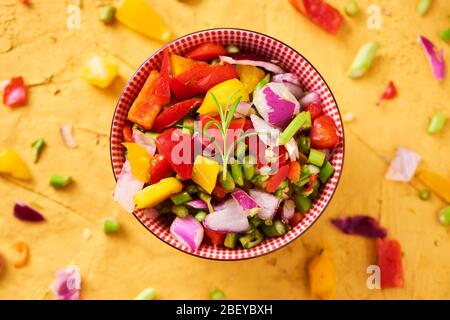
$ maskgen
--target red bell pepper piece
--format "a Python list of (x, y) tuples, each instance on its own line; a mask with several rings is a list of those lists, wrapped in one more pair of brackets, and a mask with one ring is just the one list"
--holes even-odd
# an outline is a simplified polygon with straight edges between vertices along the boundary
[(218, 232), (211, 230), (207, 228), (204, 228), (205, 233), (206, 235), (211, 241), (214, 245), (219, 245), (223, 244), (226, 236), (226, 233)]
[(191, 177), (193, 166), (193, 148), (191, 136), (189, 134), (183, 133), (179, 128), (172, 128), (165, 131), (156, 138), (156, 143), (159, 151), (169, 162), (176, 173), (183, 179), (187, 179)]
[(159, 100), (159, 104), (163, 106), (170, 102), (170, 85), (169, 83), (171, 75), (171, 68), (170, 57), (168, 49), (163, 50), (163, 54), (160, 71), (158, 83), (156, 87), (155, 94)]
[(226, 49), (222, 46), (217, 44), (211, 43), (205, 43), (193, 49), (187, 53), (185, 55), (186, 58), (205, 61), (209, 61), (227, 53)]
[(298, 11), (304, 15), (317, 25), (326, 31), (331, 34), (336, 35), (340, 28), (343, 22), (343, 17), (338, 10), (322, 0), (289, 0), (292, 6)]
[(284, 180), (288, 175), (289, 169), (289, 165), (285, 165), (281, 167), (280, 167), (276, 173), (269, 178), (267, 185), (266, 190), (271, 193), (275, 192), (278, 187)]
[(378, 105), (380, 104), (382, 100), (389, 100), (395, 98), (397, 95), (398, 94), (397, 89), (395, 85), (391, 80), (383, 93), (383, 94), (379, 99), (378, 103), (376, 104)]
[(377, 264), (380, 268), (381, 274), (381, 288), (401, 288), (404, 286), (404, 282), (402, 262), (401, 247), (398, 241), (394, 240), (390, 240), (379, 238), (376, 239)]
[(179, 99), (184, 99), (191, 98), (199, 94), (205, 93), (214, 86), (227, 80), (239, 77), (234, 67), (230, 65), (217, 65), (199, 64), (187, 71), (175, 77), (170, 80), (170, 87), (175, 97)]
[(124, 126), (123, 129), (123, 138), (125, 142), (131, 142), (135, 141), (133, 139), (132, 126), (131, 124), (127, 122)]
[(217, 182), (215, 187), (212, 192), (215, 197), (218, 200), (222, 200), (226, 197), (227, 193), (224, 188), (223, 188), (219, 182)]
[(28, 90), (25, 84), (23, 77), (15, 77), (10, 80), (4, 89), (3, 96), (3, 103), (8, 106), (13, 107), (17, 107), (26, 105), (28, 98)]
[(152, 129), (155, 132), (160, 132), (164, 129), (172, 126), (180, 120), (192, 110), (202, 104), (203, 99), (197, 98), (191, 98), (193, 99), (186, 100), (175, 104), (169, 107), (160, 113), (157, 117), (155, 121), (154, 125)]
[(162, 154), (156, 154), (153, 158), (151, 162), (151, 173), (150, 177), (149, 184), (154, 184), (160, 181), (160, 180), (168, 177), (174, 172), (170, 163)]
[(158, 84), (159, 78), (159, 73), (155, 70), (153, 70), (148, 77), (144, 85), (139, 94), (133, 103), (129, 111), (128, 115), (128, 119), (132, 122), (136, 123), (145, 129), (150, 130), (152, 129), (154, 121), (161, 110), (162, 106), (161, 101), (165, 98), (161, 98), (156, 95), (156, 88)]
[(313, 125), (311, 129), (310, 134), (311, 147), (318, 149), (331, 149), (337, 146), (339, 142), (339, 138), (336, 126), (334, 121), (330, 116), (324, 115), (314, 120)]
[(319, 104), (314, 103), (310, 103), (305, 107), (303, 111), (308, 111), (310, 112), (311, 120), (313, 121), (320, 116), (323, 115), (323, 109), (321, 105)]
[(298, 223), (300, 223), (303, 218), (303, 215), (299, 212), (295, 212), (293, 217), (289, 220), (289, 223), (291, 227), (295, 227)]
[(299, 162), (295, 161), (291, 162), (290, 161), (289, 167), (288, 178), (292, 181), (290, 182), (295, 182), (299, 181), (301, 173), (301, 166)]

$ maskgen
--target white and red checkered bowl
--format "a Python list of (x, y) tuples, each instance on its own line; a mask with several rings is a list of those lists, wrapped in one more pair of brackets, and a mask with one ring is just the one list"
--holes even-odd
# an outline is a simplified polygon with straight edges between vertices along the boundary
[(139, 92), (151, 70), (159, 69), (162, 56), (162, 50), (168, 47), (172, 53), (182, 55), (189, 50), (206, 42), (212, 42), (224, 45), (232, 44), (236, 45), (242, 50), (259, 54), (279, 62), (279, 65), (289, 72), (295, 73), (301, 80), (303, 86), (306, 90), (318, 92), (322, 99), (325, 113), (333, 118), (340, 133), (341, 142), (334, 151), (330, 160), (335, 170), (335, 174), (326, 184), (310, 210), (306, 213), (302, 221), (282, 237), (268, 239), (252, 249), (230, 249), (205, 243), (195, 252), (180, 243), (172, 237), (169, 231), (170, 224), (162, 217), (152, 220), (148, 219), (138, 209), (133, 215), (154, 235), (171, 246), (187, 253), (203, 258), (219, 260), (236, 260), (252, 258), (267, 254), (283, 247), (302, 235), (320, 216), (330, 202), (337, 187), (343, 166), (344, 152), (344, 131), (338, 107), (330, 89), (317, 70), (299, 53), (287, 45), (275, 39), (263, 34), (248, 30), (229, 28), (219, 28), (195, 32), (181, 37), (171, 42), (150, 56), (139, 68), (127, 84), (119, 100), (115, 110), (111, 130), (110, 145), (111, 161), (116, 180), (125, 160), (124, 150), (121, 144), (123, 142), (122, 129), (126, 121), (128, 111)]

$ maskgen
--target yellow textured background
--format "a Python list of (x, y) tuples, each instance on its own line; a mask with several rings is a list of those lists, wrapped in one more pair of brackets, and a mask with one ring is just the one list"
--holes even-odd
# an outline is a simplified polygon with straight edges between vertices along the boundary
[[(330, 85), (342, 111), (354, 113), (356, 120), (346, 125), (346, 152), (344, 173), (336, 195), (323, 216), (304, 236), (285, 248), (262, 258), (232, 263), (208, 261), (184, 254), (166, 245), (146, 231), (134, 217), (123, 212), (111, 199), (114, 183), (109, 156), (109, 130), (114, 107), (123, 87), (138, 66), (161, 45), (119, 25), (105, 27), (99, 20), (100, 6), (114, 1), (83, 0), (81, 30), (67, 30), (67, 6), (77, 1), (49, 0), (32, 0), (33, 6), (28, 8), (13, 0), (0, 0), (0, 80), (22, 74), (31, 86), (29, 105), (15, 110), (0, 105), (0, 148), (13, 147), (30, 166), (34, 178), (31, 184), (0, 176), (0, 250), (7, 258), (7, 265), (0, 277), (0, 298), (27, 299), (52, 299), (49, 288), (57, 269), (75, 263), (82, 269), (82, 299), (130, 299), (147, 286), (155, 287), (161, 299), (206, 299), (210, 290), (218, 287), (225, 291), (230, 299), (309, 299), (306, 264), (325, 242), (332, 247), (338, 276), (337, 297), (343, 299), (450, 298), (450, 230), (439, 223), (436, 214), (445, 204), (434, 195), (428, 202), (420, 201), (412, 185), (387, 182), (384, 177), (387, 166), (383, 158), (390, 159), (399, 144), (421, 153), (425, 165), (445, 175), (450, 176), (450, 128), (432, 137), (425, 130), (429, 117), (439, 111), (450, 112), (450, 78), (440, 83), (434, 80), (421, 48), (414, 42), (419, 33), (427, 36), (440, 47), (445, 47), (445, 58), (450, 64), (450, 47), (438, 38), (438, 32), (450, 26), (450, 0), (436, 0), (426, 17), (417, 16), (414, 0), (358, 0), (364, 11), (356, 18), (346, 18), (345, 26), (337, 38), (328, 35), (295, 11), (286, 0), (194, 0), (183, 3), (173, 0), (152, 0), (154, 6), (177, 36), (201, 29), (224, 26), (252, 29), (280, 39), (295, 48), (311, 61)], [(379, 217), (391, 237), (400, 240), (404, 253), (405, 289), (367, 290), (366, 285), (366, 268), (375, 261), (373, 241), (359, 237), (345, 236), (330, 226), (329, 219), (340, 215), (359, 213)], [(80, 78), (80, 67), (94, 54), (109, 56), (120, 65), (120, 77), (109, 90), (95, 89)], [(380, 40), (381, 48), (372, 69), (363, 79), (352, 81), (344, 75), (358, 49), (364, 42)], [(29, 224), (16, 220), (11, 213), (15, 198), (43, 205), (47, 223)], [(29, 264), (21, 269), (14, 269), (9, 261), (14, 257), (11, 247), (16, 240), (23, 240), (30, 244), (31, 254)], [(73, 151), (64, 147), (58, 132), (59, 124), (72, 121), (79, 147)], [(370, 3), (384, 8), (381, 30), (367, 30), (365, 10)], [(66, 190), (56, 191), (48, 186), (49, 176), (56, 173), (72, 175), (76, 183)], [(399, 97), (376, 108), (375, 102), (389, 80), (394, 80), (399, 90)], [(122, 229), (119, 235), (107, 236), (102, 232), (101, 220), (109, 216), (118, 216)], [(30, 144), (36, 137), (44, 137), (48, 144), (38, 164), (33, 164)], [(83, 238), (84, 228), (90, 228), (94, 235), (87, 242)], [(345, 1), (329, 1), (341, 9)]]

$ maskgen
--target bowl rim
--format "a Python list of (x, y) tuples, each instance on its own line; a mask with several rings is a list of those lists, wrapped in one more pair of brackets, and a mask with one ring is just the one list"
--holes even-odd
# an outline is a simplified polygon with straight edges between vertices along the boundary
[(337, 179), (335, 187), (330, 196), (329, 199), (317, 217), (305, 230), (290, 241), (270, 251), (257, 255), (233, 259), (222, 259), (198, 255), (194, 252), (185, 251), (163, 240), (146, 226), (133, 211), (132, 214), (140, 223), (144, 228), (160, 241), (181, 252), (197, 258), (213, 261), (228, 262), (248, 260), (259, 258), (280, 250), (292, 243), (302, 236), (316, 223), (326, 210), (332, 201), (340, 183), (344, 168), (345, 158), (345, 130), (344, 125), (337, 101), (329, 85), (321, 74), (311, 62), (294, 48), (282, 41), (273, 37), (258, 31), (243, 28), (225, 27), (217, 27), (213, 28), (204, 29), (185, 34), (174, 39), (164, 45), (154, 52), (140, 65), (129, 79), (123, 89), (117, 101), (111, 122), (109, 141), (110, 148), (109, 149), (111, 167), (115, 181), (117, 182), (117, 177), (114, 171), (114, 166), (112, 154), (112, 142), (113, 126), (116, 113), (124, 94), (132, 80), (143, 66), (151, 59), (173, 43), (185, 37), (210, 31), (225, 30), (242, 31), (257, 34), (271, 39), (284, 45), (290, 49), (305, 60), (309, 65), (321, 78), (329, 91), (336, 106), (341, 123), (342, 137), (342, 162), (339, 175)]

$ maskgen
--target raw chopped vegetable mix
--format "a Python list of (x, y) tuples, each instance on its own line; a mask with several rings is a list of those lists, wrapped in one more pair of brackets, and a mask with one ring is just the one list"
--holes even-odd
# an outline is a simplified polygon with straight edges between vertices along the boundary
[[(294, 74), (285, 72), (282, 67), (261, 56), (241, 51), (237, 46), (227, 47), (214, 43), (204, 43), (182, 55), (171, 53), (167, 48), (162, 52), (160, 70), (152, 70), (128, 113), (128, 121), (123, 130), (123, 143), (126, 160), (119, 177), (114, 197), (127, 212), (137, 209), (152, 210), (171, 224), (170, 231), (173, 237), (193, 251), (197, 250), (204, 241), (231, 249), (242, 247), (248, 249), (259, 245), (264, 239), (282, 236), (298, 223), (320, 193), (320, 189), (334, 174), (333, 166), (328, 159), (341, 140), (334, 119), (324, 113), (319, 93), (313, 91), (309, 92), (302, 86), (302, 80)], [(104, 232), (111, 233), (117, 229), (113, 221), (105, 221)]]

